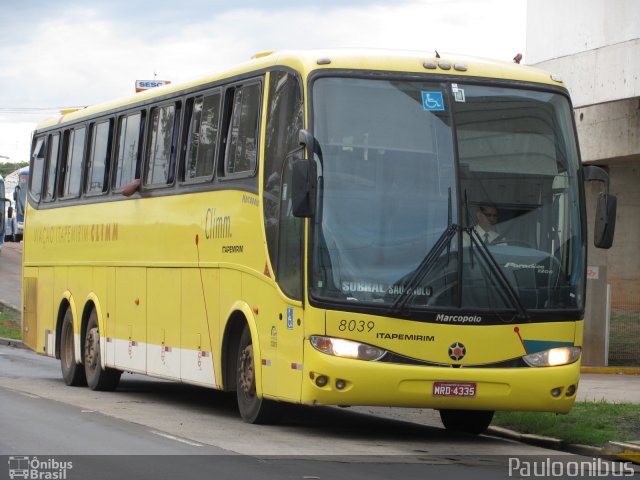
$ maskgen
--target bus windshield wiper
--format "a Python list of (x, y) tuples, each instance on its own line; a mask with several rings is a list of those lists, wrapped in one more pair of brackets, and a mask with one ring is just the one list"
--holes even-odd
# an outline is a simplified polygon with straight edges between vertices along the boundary
[(450, 224), (437, 241), (431, 250), (427, 254), (413, 273), (404, 287), (403, 291), (398, 296), (390, 308), (390, 312), (401, 312), (414, 291), (418, 287), (425, 277), (435, 265), (441, 254), (450, 244), (452, 239), (460, 227), (456, 224)]
[(448, 190), (448, 208), (447, 229), (443, 232), (434, 245), (424, 258), (416, 269), (403, 289), (389, 309), (389, 311), (393, 313), (402, 311), (413, 292), (420, 284), (424, 278), (434, 266), (436, 261), (446, 246), (447, 250), (447, 259), (450, 254), (450, 245), (452, 239), (461, 226), (452, 223), (452, 200), (451, 187)]
[(511, 285), (480, 235), (473, 227), (463, 228), (470, 238), (470, 247), (473, 262), (474, 246), (478, 247), (479, 254), (489, 267), (490, 270), (495, 274), (500, 285), (506, 293), (512, 305), (517, 311), (517, 319), (530, 321), (530, 317), (526, 309), (523, 305), (518, 294)]

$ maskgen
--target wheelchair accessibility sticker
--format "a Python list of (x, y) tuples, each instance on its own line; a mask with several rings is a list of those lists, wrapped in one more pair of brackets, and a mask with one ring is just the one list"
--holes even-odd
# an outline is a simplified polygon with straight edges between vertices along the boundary
[(293, 319), (294, 313), (293, 308), (289, 307), (287, 307), (287, 317), (286, 327), (289, 331), (294, 329), (294, 317)]
[(432, 92), (422, 91), (422, 102), (424, 110), (429, 111), (445, 111), (443, 96), (442, 92)]

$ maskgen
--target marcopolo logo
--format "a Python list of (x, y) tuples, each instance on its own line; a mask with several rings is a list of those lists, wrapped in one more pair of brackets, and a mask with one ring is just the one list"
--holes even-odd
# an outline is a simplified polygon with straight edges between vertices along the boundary
[(475, 315), (467, 316), (469, 315), (454, 315), (438, 314), (436, 317), (436, 321), (444, 323), (482, 323), (482, 317)]
[(8, 460), (9, 477), (12, 479), (18, 478), (36, 480), (66, 480), (68, 477), (66, 473), (74, 467), (71, 461), (60, 461), (52, 458), (40, 459), (38, 457), (20, 456), (10, 456)]

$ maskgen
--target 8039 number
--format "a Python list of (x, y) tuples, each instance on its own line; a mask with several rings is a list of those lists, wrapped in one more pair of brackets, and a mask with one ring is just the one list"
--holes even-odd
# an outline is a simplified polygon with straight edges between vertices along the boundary
[(375, 327), (375, 322), (371, 321), (367, 321), (361, 320), (358, 321), (354, 320), (348, 320), (344, 319), (340, 321), (338, 327), (339, 331), (344, 332), (344, 331), (355, 332), (371, 332)]

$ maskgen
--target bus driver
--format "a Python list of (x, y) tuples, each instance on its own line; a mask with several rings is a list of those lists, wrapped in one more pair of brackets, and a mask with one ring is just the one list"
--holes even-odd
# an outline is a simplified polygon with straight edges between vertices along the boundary
[(486, 245), (495, 244), (506, 244), (506, 239), (496, 231), (496, 224), (498, 221), (498, 211), (496, 207), (492, 205), (480, 205), (476, 213), (477, 223), (474, 228), (482, 240)]

